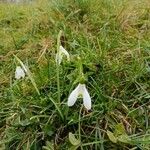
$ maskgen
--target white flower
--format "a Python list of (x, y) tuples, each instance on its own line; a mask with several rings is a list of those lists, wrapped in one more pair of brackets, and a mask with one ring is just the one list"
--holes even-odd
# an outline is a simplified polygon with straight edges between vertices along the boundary
[(71, 93), (69, 96), (68, 101), (68, 106), (73, 106), (75, 103), (77, 99), (80, 95), (83, 97), (83, 103), (86, 109), (89, 110), (91, 109), (91, 98), (86, 88), (85, 84), (79, 84)]
[(23, 69), (19, 66), (17, 66), (16, 69), (15, 73), (15, 77), (16, 79), (20, 79), (21, 77), (24, 78), (25, 77), (25, 73)]
[(60, 45), (59, 50), (56, 55), (56, 63), (60, 64), (62, 60), (64, 54), (66, 56), (68, 61), (70, 60), (70, 57), (68, 52), (61, 46)]

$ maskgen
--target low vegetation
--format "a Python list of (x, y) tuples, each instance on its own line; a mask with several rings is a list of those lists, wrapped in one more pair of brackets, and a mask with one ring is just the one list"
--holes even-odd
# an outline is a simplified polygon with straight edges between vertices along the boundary
[[(74, 150), (78, 149), (85, 150), (149, 150), (150, 148), (150, 0), (58, 0), (40, 0), (35, 2), (21, 4), (21, 3), (14, 4), (0, 3), (0, 150), (51, 150), (56, 149), (60, 150), (67, 149)], [(71, 107), (67, 106), (68, 97), (72, 90), (76, 88), (78, 84), (84, 77), (84, 82), (92, 100), (92, 110), (87, 110), (83, 105), (83, 101), (79, 98), (75, 104)], [(66, 49), (70, 56), (70, 62), (64, 57), (59, 67), (55, 59), (59, 43), (59, 39), (61, 45)], [(23, 79), (15, 79), (15, 71), (17, 66), (21, 66), (21, 63), (28, 68), (28, 72)], [(57, 37), (61, 30), (62, 32), (60, 39)]]

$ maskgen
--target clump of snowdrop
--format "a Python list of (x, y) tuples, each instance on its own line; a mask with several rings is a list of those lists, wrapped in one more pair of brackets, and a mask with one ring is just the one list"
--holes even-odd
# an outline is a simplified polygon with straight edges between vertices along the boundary
[(63, 56), (66, 56), (68, 61), (70, 61), (70, 56), (66, 49), (62, 46), (60, 45), (59, 49), (56, 55), (56, 63), (60, 65), (60, 64), (62, 61)]
[(24, 69), (23, 69), (19, 66), (16, 67), (15, 76), (16, 79), (24, 78), (25, 77), (25, 73)]
[(83, 100), (83, 104), (86, 109), (89, 110), (91, 109), (91, 98), (86, 88), (86, 85), (85, 84), (81, 84), (79, 83), (77, 87), (72, 91), (68, 98), (68, 102), (67, 105), (69, 106), (73, 106), (75, 103), (78, 97), (82, 96)]

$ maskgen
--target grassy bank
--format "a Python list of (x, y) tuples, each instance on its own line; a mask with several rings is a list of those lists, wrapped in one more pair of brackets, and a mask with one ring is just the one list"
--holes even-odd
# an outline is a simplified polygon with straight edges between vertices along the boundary
[[(128, 1), (130, 0), (73, 0), (45, 0), (31, 3), (30, 5), (26, 4), (8, 4), (0, 3), (0, 149), (14, 150), (19, 149), (27, 150), (29, 149), (33, 150), (48, 149), (48, 150), (57, 149), (63, 150), (67, 149), (104, 150), (122, 150), (135, 149), (148, 150), (150, 146), (150, 62), (150, 2), (146, 0)], [(73, 107), (67, 107), (68, 96), (77, 85), (80, 80), (80, 66), (82, 65), (86, 85), (92, 100), (92, 108), (89, 112), (82, 105), (82, 99), (78, 99), (76, 103)], [(57, 39), (60, 29), (63, 33), (60, 39), (63, 47), (67, 50), (70, 55), (70, 61), (64, 59), (59, 67), (59, 75), (58, 72), (55, 57), (57, 50)], [(32, 74), (31, 78), (27, 73), (25, 79), (15, 80), (15, 74), (16, 66), (21, 65), (14, 56), (15, 54), (29, 69)], [(58, 88), (58, 81), (61, 88)], [(32, 78), (35, 84), (32, 83)]]

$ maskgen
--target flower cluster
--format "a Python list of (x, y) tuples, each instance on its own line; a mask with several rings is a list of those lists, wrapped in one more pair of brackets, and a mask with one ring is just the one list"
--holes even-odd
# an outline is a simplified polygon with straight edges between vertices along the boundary
[[(86, 109), (89, 110), (91, 109), (91, 98), (89, 94), (85, 84), (81, 83), (83, 84), (79, 83), (77, 87), (71, 92), (68, 98), (68, 100), (67, 104), (69, 107), (74, 105), (78, 98), (83, 98), (83, 104)], [(62, 46), (60, 45), (58, 50), (56, 56), (55, 60), (57, 65), (60, 65), (62, 61), (64, 55), (65, 56), (66, 56), (68, 61), (70, 60), (70, 56), (66, 49)], [(17, 66), (16, 69), (15, 74), (15, 78), (18, 79), (24, 78), (26, 73), (26, 69), (21, 67), (22, 66)]]
[[(86, 88), (86, 85), (84, 84), (79, 83), (77, 87), (72, 91), (68, 98), (68, 100), (67, 105), (69, 106), (73, 106), (75, 103), (78, 97), (82, 97), (83, 99), (83, 104), (86, 109), (89, 110), (91, 109), (91, 98)], [(66, 56), (68, 61), (70, 60), (70, 57), (68, 52), (61, 46), (60, 45), (59, 50), (56, 55), (56, 63), (60, 64), (62, 61), (62, 59), (64, 55)]]

